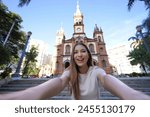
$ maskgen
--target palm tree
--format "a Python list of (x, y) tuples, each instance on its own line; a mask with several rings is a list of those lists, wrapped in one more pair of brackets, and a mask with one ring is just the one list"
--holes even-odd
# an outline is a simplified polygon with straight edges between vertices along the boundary
[[(143, 38), (144, 33), (142, 33), (142, 27), (140, 26), (138, 26), (136, 27), (137, 33), (136, 31), (135, 37), (133, 36), (128, 39), (128, 41), (133, 40), (133, 41), (130, 46), (130, 47), (134, 49), (134, 48), (138, 48), (142, 43), (143, 45), (143, 40), (144, 36)], [(139, 27), (140, 27), (140, 34), (139, 31)]]
[[(141, 45), (143, 42), (143, 40), (140, 40), (133, 37), (131, 37), (133, 41), (134, 40), (130, 45), (131, 48), (138, 48), (140, 44)], [(130, 38), (129, 37), (129, 39), (130, 39)]]
[(23, 7), (24, 5), (28, 5), (31, 1), (32, 0), (19, 0), (19, 4), (18, 5), (19, 7)]
[(128, 0), (128, 6), (127, 4), (129, 12), (133, 6), (135, 2), (139, 1), (144, 2), (146, 9), (147, 11), (148, 9), (148, 17), (144, 20), (142, 26), (143, 24), (143, 26), (147, 31), (149, 35), (150, 31), (150, 0)]
[(131, 65), (136, 65), (140, 64), (140, 67), (145, 71), (146, 75), (147, 73), (146, 69), (148, 65), (147, 61), (149, 58), (146, 53), (145, 49), (144, 49), (143, 45), (140, 45), (139, 48), (134, 48), (134, 50), (129, 52), (129, 55), (127, 56), (130, 61)]
[[(150, 12), (150, 0), (138, 0), (139, 1), (145, 2), (144, 3), (146, 7), (146, 10), (149, 10)], [(138, 1), (136, 0), (128, 0), (128, 10), (132, 10), (131, 9), (133, 6), (135, 2), (136, 1)]]

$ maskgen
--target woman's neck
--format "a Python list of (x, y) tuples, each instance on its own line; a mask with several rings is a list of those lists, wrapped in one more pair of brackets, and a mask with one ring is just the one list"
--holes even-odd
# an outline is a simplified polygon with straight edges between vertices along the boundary
[(86, 74), (88, 71), (89, 67), (87, 65), (83, 67), (79, 67), (79, 70), (81, 74)]

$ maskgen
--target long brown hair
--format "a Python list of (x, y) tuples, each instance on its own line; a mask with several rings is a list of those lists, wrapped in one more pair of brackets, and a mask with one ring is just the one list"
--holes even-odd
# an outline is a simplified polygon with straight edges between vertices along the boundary
[(71, 87), (70, 91), (71, 89), (71, 93), (73, 93), (73, 94), (75, 98), (75, 99), (79, 100), (80, 98), (80, 93), (79, 84), (79, 80), (78, 75), (79, 77), (79, 72), (80, 72), (78, 67), (76, 63), (75, 64), (74, 55), (74, 51), (76, 46), (79, 45), (81, 45), (85, 47), (88, 53), (89, 57), (87, 63), (88, 67), (92, 66), (93, 64), (92, 57), (90, 52), (88, 48), (85, 44), (81, 43), (77, 43), (77, 44), (76, 43), (74, 47), (73, 47), (71, 56), (70, 67), (71, 76), (69, 84), (70, 84), (70, 89)]

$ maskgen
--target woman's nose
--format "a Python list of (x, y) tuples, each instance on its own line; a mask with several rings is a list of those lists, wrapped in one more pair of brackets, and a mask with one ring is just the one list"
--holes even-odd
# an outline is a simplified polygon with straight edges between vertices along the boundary
[(78, 56), (82, 56), (82, 53), (80, 52), (78, 52)]

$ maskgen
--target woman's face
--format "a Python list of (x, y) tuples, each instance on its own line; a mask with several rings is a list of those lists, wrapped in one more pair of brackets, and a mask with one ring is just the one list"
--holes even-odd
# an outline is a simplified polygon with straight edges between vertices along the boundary
[(80, 67), (87, 66), (87, 62), (89, 58), (88, 52), (84, 46), (82, 45), (78, 45), (75, 47), (74, 54), (74, 58), (75, 62), (79, 68)]

